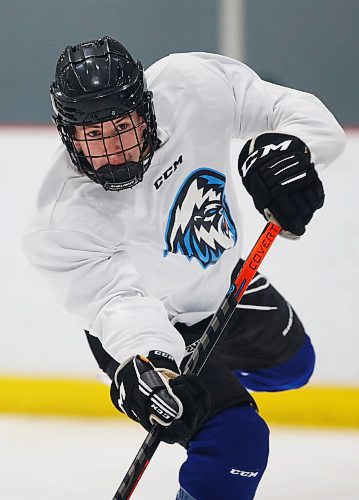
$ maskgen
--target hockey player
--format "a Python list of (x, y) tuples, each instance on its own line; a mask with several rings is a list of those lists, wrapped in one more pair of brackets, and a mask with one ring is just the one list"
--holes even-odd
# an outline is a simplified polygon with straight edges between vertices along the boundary
[(38, 200), (39, 212), (35, 227), (25, 236), (24, 247), (31, 263), (42, 272), (64, 309), (82, 319), (90, 346), (99, 365), (111, 379), (111, 397), (115, 407), (148, 429), (155, 421), (164, 426), (163, 440), (185, 444), (188, 456), (179, 473), (180, 488), (178, 500), (252, 500), (268, 459), (268, 429), (248, 391), (279, 391), (304, 386), (313, 372), (315, 357), (311, 342), (291, 305), (259, 274), (253, 279), (224, 336), (208, 360), (200, 376), (179, 374), (187, 355), (204, 330), (229, 287), (232, 272), (237, 272), (241, 251), (239, 177), (229, 164), (229, 147), (232, 137), (244, 140), (238, 163), (239, 174), (257, 209), (266, 217), (273, 213), (288, 237), (302, 236), (315, 211), (323, 206), (324, 192), (317, 171), (331, 163), (343, 150), (344, 133), (332, 115), (315, 96), (262, 81), (251, 69), (234, 59), (207, 53), (173, 54), (158, 61), (145, 72), (120, 42), (108, 37), (68, 47), (60, 56), (51, 90), (55, 121), (64, 145), (42, 185)]

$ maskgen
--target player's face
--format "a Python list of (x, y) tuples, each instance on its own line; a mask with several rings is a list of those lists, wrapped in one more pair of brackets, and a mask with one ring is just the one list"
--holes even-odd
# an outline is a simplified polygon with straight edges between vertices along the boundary
[(75, 126), (75, 130), (74, 143), (77, 150), (83, 153), (92, 166), (96, 170), (106, 165), (120, 165), (130, 161), (138, 162), (143, 155), (143, 142), (144, 132), (146, 125), (142, 117), (137, 112), (133, 112), (127, 116), (91, 125)]

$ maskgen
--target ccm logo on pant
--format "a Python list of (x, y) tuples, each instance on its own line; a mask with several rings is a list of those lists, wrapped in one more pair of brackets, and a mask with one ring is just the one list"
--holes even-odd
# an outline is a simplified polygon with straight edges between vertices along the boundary
[(245, 477), (256, 477), (258, 474), (258, 470), (257, 472), (241, 471), (243, 470), (233, 469), (230, 472), (231, 474), (238, 475)]

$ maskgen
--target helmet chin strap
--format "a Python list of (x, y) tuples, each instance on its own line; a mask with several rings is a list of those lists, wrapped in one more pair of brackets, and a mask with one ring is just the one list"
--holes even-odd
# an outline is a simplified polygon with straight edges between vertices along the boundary
[(151, 158), (144, 162), (139, 162), (129, 161), (119, 165), (115, 165), (107, 164), (95, 170), (88, 161), (84, 155), (78, 155), (81, 159), (81, 165), (83, 173), (89, 177), (93, 181), (101, 185), (106, 190), (113, 191), (117, 191), (133, 187), (143, 180), (143, 176), (149, 165)]
[(120, 165), (115, 165), (107, 164), (97, 170), (96, 174), (101, 181), (102, 186), (107, 190), (118, 188), (124, 189), (125, 188), (131, 187), (141, 181), (143, 176), (143, 169), (140, 163), (132, 161), (129, 161)]

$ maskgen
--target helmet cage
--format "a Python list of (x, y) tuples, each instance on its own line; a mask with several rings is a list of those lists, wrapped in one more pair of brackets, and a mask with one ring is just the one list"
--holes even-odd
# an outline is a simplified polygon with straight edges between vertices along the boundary
[[(141, 103), (128, 112), (114, 113), (112, 109), (109, 117), (104, 110), (100, 110), (105, 119), (101, 121), (97, 120), (76, 125), (67, 123), (58, 115), (53, 117), (62, 140), (67, 149), (72, 162), (79, 171), (87, 176), (93, 181), (103, 186), (104, 190), (117, 191), (133, 187), (141, 181), (150, 164), (158, 142), (156, 130), (157, 127), (152, 102), (152, 92), (146, 91)], [(100, 126), (98, 137), (90, 138), (86, 132), (86, 128), (96, 124)], [(129, 118), (132, 127), (121, 130), (121, 119)], [(101, 154), (94, 154), (92, 144), (101, 142)], [(112, 122), (111, 133), (106, 135), (104, 131), (104, 122)], [(133, 140), (129, 146), (124, 145), (125, 137), (127, 133), (132, 133)], [(116, 145), (115, 152), (109, 151), (108, 146), (109, 139), (115, 141)], [(102, 157), (104, 161), (101, 167), (96, 166), (96, 161)], [(76, 132), (82, 126), (82, 138), (77, 137)], [(122, 160), (120, 164), (117, 164), (119, 156)], [(130, 159), (134, 156), (135, 160)]]

